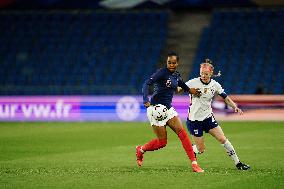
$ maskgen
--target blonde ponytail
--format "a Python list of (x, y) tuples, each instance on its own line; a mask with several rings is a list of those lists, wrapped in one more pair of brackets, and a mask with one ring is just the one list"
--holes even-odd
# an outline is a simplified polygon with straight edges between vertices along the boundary
[(200, 64), (200, 67), (206, 66), (210, 67), (210, 68), (212, 71), (212, 77), (220, 77), (221, 75), (221, 71), (219, 70), (217, 74), (214, 74), (214, 66), (212, 65), (212, 61), (208, 58), (206, 58), (204, 63)]

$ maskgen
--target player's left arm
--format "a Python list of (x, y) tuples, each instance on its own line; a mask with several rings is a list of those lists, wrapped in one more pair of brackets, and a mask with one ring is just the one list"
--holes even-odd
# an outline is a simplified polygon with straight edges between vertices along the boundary
[(238, 107), (236, 103), (227, 95), (222, 87), (219, 83), (216, 83), (216, 91), (219, 95), (220, 96), (223, 98), (225, 103), (232, 108), (235, 112), (240, 114), (241, 116), (243, 113), (243, 111), (239, 108)]
[(227, 105), (234, 109), (235, 112), (240, 114), (241, 116), (243, 113), (243, 111), (239, 108), (238, 107), (234, 102), (228, 95), (224, 100)]

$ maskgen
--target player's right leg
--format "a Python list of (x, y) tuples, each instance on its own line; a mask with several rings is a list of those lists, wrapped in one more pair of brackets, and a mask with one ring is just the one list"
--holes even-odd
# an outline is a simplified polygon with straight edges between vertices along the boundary
[(152, 115), (153, 110), (154, 112), (153, 106), (151, 106), (147, 108), (147, 116), (150, 123), (153, 129), (153, 130), (157, 137), (142, 146), (137, 146), (136, 149), (136, 154), (137, 162), (138, 166), (141, 166), (143, 162), (143, 154), (147, 151), (152, 151), (157, 150), (166, 146), (167, 144), (167, 137), (166, 124), (168, 120), (170, 117), (167, 118), (167, 119), (160, 121), (156, 120)]
[(195, 144), (193, 145), (193, 149), (195, 154), (202, 154), (205, 150), (205, 144), (203, 136), (199, 137), (197, 137), (193, 135), (191, 135)]
[(155, 134), (156, 134), (157, 138), (154, 139), (150, 141), (142, 146), (137, 146), (136, 149), (136, 154), (137, 164), (138, 166), (142, 166), (144, 158), (143, 156), (146, 151), (152, 151), (160, 149), (166, 146), (167, 144), (167, 134), (166, 127), (164, 126), (157, 126), (153, 125), (152, 127)]

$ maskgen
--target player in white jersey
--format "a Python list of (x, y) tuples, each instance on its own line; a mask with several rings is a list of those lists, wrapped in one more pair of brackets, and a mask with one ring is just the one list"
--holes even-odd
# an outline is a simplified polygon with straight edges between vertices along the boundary
[[(193, 148), (196, 154), (201, 154), (205, 151), (205, 146), (203, 136), (203, 132), (209, 133), (224, 146), (227, 153), (232, 159), (238, 169), (242, 170), (246, 170), (250, 169), (250, 166), (245, 164), (240, 161), (235, 150), (233, 146), (230, 142), (226, 137), (222, 129), (217, 122), (214, 117), (211, 106), (212, 100), (215, 95), (219, 95), (223, 98), (225, 103), (232, 108), (233, 108), (236, 113), (243, 114), (243, 112), (232, 100), (224, 91), (222, 87), (218, 82), (211, 78), (213, 76), (214, 68), (211, 61), (207, 58), (204, 63), (200, 64), (200, 77), (192, 79), (186, 82), (186, 85), (190, 88), (199, 88), (201, 91), (201, 96), (199, 97), (190, 94), (191, 100), (191, 104), (189, 108), (189, 115), (187, 121), (187, 127), (194, 140), (195, 144)], [(221, 74), (219, 72), (218, 76)]]

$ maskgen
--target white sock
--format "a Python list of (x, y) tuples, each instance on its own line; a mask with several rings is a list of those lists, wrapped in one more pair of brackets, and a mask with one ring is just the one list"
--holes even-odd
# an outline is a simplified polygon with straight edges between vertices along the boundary
[(196, 144), (192, 145), (193, 151), (197, 154), (199, 154), (199, 152), (196, 145), (194, 145)]
[(237, 155), (235, 150), (234, 149), (234, 148), (228, 139), (227, 139), (225, 143), (221, 145), (224, 146), (225, 149), (227, 153), (231, 158), (234, 162), (236, 166), (237, 163), (239, 163), (239, 159)]

